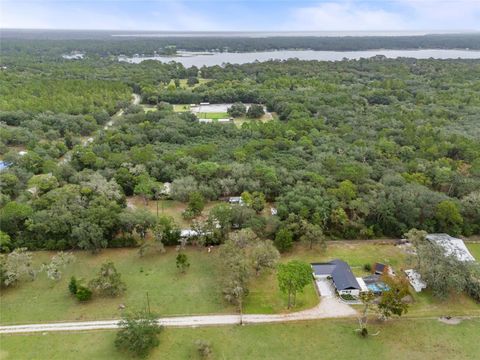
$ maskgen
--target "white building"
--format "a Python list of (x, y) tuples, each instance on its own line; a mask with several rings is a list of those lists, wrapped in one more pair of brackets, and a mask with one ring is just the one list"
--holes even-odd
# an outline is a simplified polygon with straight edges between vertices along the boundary
[(459, 261), (466, 262), (475, 261), (475, 259), (466, 246), (462, 239), (454, 238), (447, 234), (427, 234), (426, 239), (432, 243), (437, 245), (443, 248), (446, 256), (454, 255)]

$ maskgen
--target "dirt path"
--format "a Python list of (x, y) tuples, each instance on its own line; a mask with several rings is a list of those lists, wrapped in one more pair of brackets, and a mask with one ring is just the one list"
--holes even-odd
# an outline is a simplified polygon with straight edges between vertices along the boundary
[[(266, 315), (262, 314), (232, 315), (214, 315), (171, 317), (159, 318), (158, 323), (166, 327), (197, 327), (202, 326), (246, 324), (270, 323), (309, 320), (355, 316), (357, 313), (353, 308), (340, 302), (334, 298), (322, 298), (321, 302), (314, 308), (294, 313)], [(40, 332), (63, 331), (80, 331), (106, 329), (114, 329), (118, 327), (119, 320), (71, 322), (21, 325), (0, 326), (0, 334), (11, 333), (25, 333)]]

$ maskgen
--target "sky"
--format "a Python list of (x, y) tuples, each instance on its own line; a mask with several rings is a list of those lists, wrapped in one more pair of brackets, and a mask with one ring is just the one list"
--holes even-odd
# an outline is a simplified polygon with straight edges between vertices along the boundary
[(64, 29), (139, 30), (174, 31), (452, 31), (480, 31), (480, 0), (328, 0), (324, 1), (304, 0), (187, 0), (10, 0), (0, 0), (0, 28)]

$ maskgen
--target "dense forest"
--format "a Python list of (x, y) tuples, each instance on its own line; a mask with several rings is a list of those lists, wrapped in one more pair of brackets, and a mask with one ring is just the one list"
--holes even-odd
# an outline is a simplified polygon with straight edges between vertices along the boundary
[(480, 49), (480, 34), (438, 34), (410, 36), (298, 36), (284, 36), (264, 37), (261, 33), (257, 36), (242, 36), (242, 34), (227, 36), (213, 34), (193, 37), (185, 36), (172, 37), (167, 34), (159, 35), (146, 32), (137, 32), (133, 33), (113, 31), (64, 31), (12, 30), (2, 29), (1, 33), (2, 41), (2, 56), (6, 58), (12, 56), (19, 57), (33, 54), (37, 57), (51, 57), (74, 51), (80, 51), (90, 56), (97, 56), (106, 57), (111, 56), (141, 54), (151, 55), (155, 53), (168, 53), (168, 49), (173, 46), (180, 50), (195, 51), (217, 51), (242, 52), (296, 49), (343, 51), (385, 49)]
[[(14, 48), (5, 41), (7, 67), (0, 72), (0, 151), (5, 168), (0, 171), (2, 247), (26, 246), (33, 249), (99, 248), (109, 246), (132, 245), (131, 233), (144, 234), (156, 223), (146, 213), (127, 208), (126, 198), (135, 194), (144, 196), (146, 201), (167, 196), (184, 203), (200, 198), (206, 201), (247, 194), (272, 204), (278, 209), (278, 216), (265, 216), (256, 207), (218, 206), (211, 212), (221, 229), (212, 231), (215, 243), (222, 242), (229, 227), (250, 227), (261, 237), (300, 240), (313, 225), (331, 238), (361, 239), (384, 236), (401, 236), (411, 228), (468, 236), (480, 233), (480, 60), (461, 60), (369, 59), (334, 62), (302, 61), (294, 60), (186, 69), (179, 63), (162, 64), (154, 61), (129, 64), (102, 57), (103, 49), (85, 60), (47, 59), (35, 56), (39, 48), (22, 45)], [(274, 118), (270, 121), (249, 120), (242, 124), (201, 124), (194, 114), (175, 112), (172, 104), (253, 102), (264, 105)], [(145, 112), (143, 107), (127, 103), (133, 93), (141, 94), (142, 102), (154, 106), (156, 110)], [(179, 80), (193, 78), (205, 80), (194, 86), (180, 86)], [(166, 195), (159, 190), (164, 183), (172, 183), (172, 193)], [(71, 49), (85, 49), (85, 43), (70, 40)], [(110, 53), (120, 43), (104, 41)], [(28, 54), (20, 59), (13, 56), (16, 51)], [(123, 116), (112, 115), (121, 108), (125, 110)], [(60, 40), (57, 47), (65, 50), (64, 40)], [(114, 118), (115, 126), (104, 126)]]

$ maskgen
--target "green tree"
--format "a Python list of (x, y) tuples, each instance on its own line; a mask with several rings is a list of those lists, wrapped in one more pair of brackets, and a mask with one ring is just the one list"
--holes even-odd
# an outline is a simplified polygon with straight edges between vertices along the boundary
[(144, 311), (125, 315), (119, 324), (120, 328), (116, 336), (115, 345), (118, 350), (126, 351), (133, 355), (141, 358), (145, 358), (153, 348), (158, 347), (160, 343), (158, 336), (161, 332), (162, 328), (158, 323), (154, 315)]
[(263, 106), (258, 104), (252, 104), (248, 109), (246, 114), (248, 118), (258, 118), (262, 117), (265, 113)]
[(190, 267), (190, 264), (188, 260), (188, 256), (184, 253), (183, 252), (179, 252), (176, 257), (176, 267), (182, 272), (180, 273), (185, 273), (188, 268)]
[(189, 211), (195, 216), (196, 216), (200, 215), (205, 205), (205, 200), (203, 196), (200, 192), (197, 191), (190, 194), (189, 195), (189, 200), (187, 208), (188, 212)]
[(0, 255), (0, 276), (1, 274), (0, 282), (1, 280), (0, 287), (6, 287), (13, 286), (26, 278), (32, 280), (35, 278), (37, 271), (33, 268), (32, 253), (25, 248), (17, 248), (7, 255), (3, 254)]
[(72, 276), (69, 283), (68, 288), (69, 291), (71, 295), (76, 295), (76, 294), (78, 290), (78, 283), (77, 279), (73, 276)]
[(155, 240), (163, 245), (178, 245), (180, 238), (181, 230), (175, 222), (173, 218), (168, 216), (160, 216), (158, 220), (157, 224), (154, 229), (154, 234)]
[(117, 271), (115, 267), (113, 262), (107, 262), (102, 265), (98, 274), (96, 278), (92, 279), (89, 284), (89, 288), (103, 296), (107, 296), (114, 297), (119, 295), (123, 293), (126, 289), (126, 285), (121, 279), (121, 275)]
[(436, 206), (435, 216), (438, 222), (439, 230), (443, 232), (449, 233), (453, 235), (459, 234), (461, 232), (461, 228), (463, 224), (463, 218), (457, 205), (457, 204), (452, 201), (448, 200), (444, 200)]
[(327, 246), (324, 234), (321, 227), (317, 225), (309, 223), (305, 223), (303, 227), (303, 234), (300, 239), (305, 242), (309, 244), (309, 248), (312, 249), (314, 244), (319, 244), (324, 252)]
[(266, 240), (257, 242), (253, 245), (249, 255), (257, 277), (263, 269), (271, 269), (275, 268), (280, 258), (279, 252), (271, 240)]
[(18, 233), (25, 229), (25, 221), (32, 215), (33, 211), (29, 205), (20, 203), (15, 201), (7, 203), (1, 210), (0, 215), (0, 229), (14, 238), (18, 235)]
[(143, 174), (137, 177), (137, 183), (134, 188), (134, 193), (143, 197), (143, 198), (145, 205), (148, 205), (148, 200), (152, 198), (154, 194), (154, 191), (157, 185), (157, 183), (154, 179), (149, 176), (145, 174)]
[(227, 109), (228, 114), (232, 117), (236, 117), (234, 118), (245, 116), (245, 115), (247, 111), (246, 106), (242, 103), (238, 102), (233, 104), (232, 105), (232, 106)]
[(2, 231), (0, 231), (0, 251), (1, 253), (5, 253), (10, 251), (12, 246), (10, 236), (6, 233)]
[(283, 228), (276, 233), (274, 244), (280, 252), (285, 252), (289, 250), (293, 247), (293, 236), (292, 232), (287, 229)]
[(386, 320), (387, 319), (394, 315), (400, 317), (404, 314), (407, 313), (409, 305), (403, 300), (409, 293), (408, 286), (408, 282), (403, 279), (394, 279), (388, 276), (385, 282), (389, 285), (389, 290), (382, 293), (380, 300), (377, 306), (382, 319)]
[(311, 269), (309, 264), (296, 260), (292, 260), (285, 264), (278, 264), (277, 276), (279, 287), (283, 293), (288, 295), (288, 308), (295, 306), (296, 300), (296, 296), (298, 292), (303, 292), (303, 289), (312, 281)]

